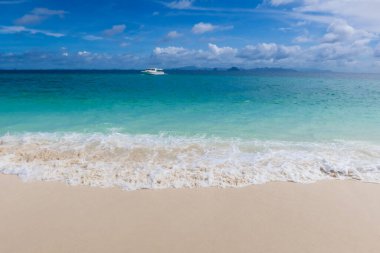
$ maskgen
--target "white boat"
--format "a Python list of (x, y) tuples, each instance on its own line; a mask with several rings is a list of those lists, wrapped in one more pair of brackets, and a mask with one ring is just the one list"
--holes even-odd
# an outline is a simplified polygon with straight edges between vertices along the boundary
[(163, 75), (166, 73), (162, 70), (164, 69), (154, 68), (148, 68), (150, 69), (143, 70), (142, 73), (152, 75)]

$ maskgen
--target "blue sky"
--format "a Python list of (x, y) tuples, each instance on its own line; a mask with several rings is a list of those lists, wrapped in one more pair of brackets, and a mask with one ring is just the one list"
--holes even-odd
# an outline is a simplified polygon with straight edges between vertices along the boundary
[(167, 0), (123, 0), (63, 1), (41, 0), (0, 0), (0, 68), (6, 69), (93, 68), (142, 68), (156, 66), (165, 68), (187, 66), (212, 67), (226, 67), (237, 66), (245, 68), (266, 67), (280, 67), (302, 69), (326, 69), (340, 71), (380, 72), (380, 43), (379, 39), (380, 25), (380, 1), (376, 0), (233, 0), (181, 0), (177, 1)]

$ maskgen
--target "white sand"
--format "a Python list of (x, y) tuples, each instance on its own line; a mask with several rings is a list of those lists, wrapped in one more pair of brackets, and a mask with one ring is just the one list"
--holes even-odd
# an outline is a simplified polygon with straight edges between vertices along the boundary
[(8, 253), (17, 252), (49, 253), (68, 252), (94, 253), (101, 252), (222, 252), (287, 252), (291, 253), (322, 252), (359, 252), (363, 253), (380, 252), (380, 185), (357, 182), (341, 181), (329, 181), (312, 184), (274, 183), (237, 189), (217, 189), (213, 188), (195, 189), (147, 190), (128, 192), (117, 189), (92, 188), (44, 182), (24, 183), (14, 176), (0, 175), (0, 252)]

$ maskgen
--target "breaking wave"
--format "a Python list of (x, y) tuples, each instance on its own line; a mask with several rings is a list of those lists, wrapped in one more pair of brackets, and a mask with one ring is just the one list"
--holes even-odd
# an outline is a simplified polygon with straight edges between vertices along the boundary
[(239, 187), (254, 184), (260, 184), (272, 181), (287, 181), (307, 183), (325, 179), (354, 179), (369, 182), (380, 182), (380, 145), (361, 142), (346, 142), (342, 141), (326, 142), (287, 142), (214, 138), (210, 137), (184, 137), (164, 135), (134, 135), (115, 133), (106, 134), (62, 133), (26, 133), (24, 134), (8, 134), (0, 137), (0, 173), (17, 175), (25, 180), (62, 181), (66, 183), (104, 187), (119, 187), (129, 190), (148, 188), (155, 189), (159, 188), (204, 187), (210, 186), (225, 187)]

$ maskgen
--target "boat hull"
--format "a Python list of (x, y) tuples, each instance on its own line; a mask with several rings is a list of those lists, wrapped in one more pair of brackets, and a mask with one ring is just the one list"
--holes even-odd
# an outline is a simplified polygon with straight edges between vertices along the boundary
[(157, 73), (151, 72), (146, 72), (142, 71), (143, 74), (150, 75), (165, 75), (165, 73), (161, 72), (155, 72)]

